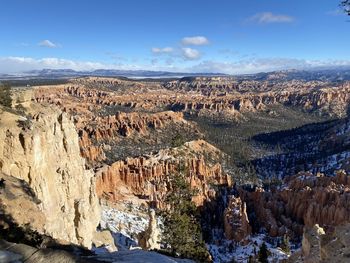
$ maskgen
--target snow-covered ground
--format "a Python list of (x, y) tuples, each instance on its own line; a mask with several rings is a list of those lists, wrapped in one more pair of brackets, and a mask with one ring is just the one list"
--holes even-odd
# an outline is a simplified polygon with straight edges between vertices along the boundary
[(134, 235), (144, 231), (148, 224), (148, 218), (145, 217), (145, 215), (137, 215), (133, 212), (127, 212), (119, 210), (114, 208), (110, 208), (104, 207), (102, 210), (101, 227), (107, 229), (111, 230), (113, 232), (119, 232), (130, 238)]
[(248, 262), (250, 256), (256, 256), (262, 243), (265, 241), (267, 247), (271, 254), (269, 258), (269, 262), (279, 262), (284, 259), (288, 259), (288, 255), (279, 249), (270, 244), (266, 240), (266, 234), (255, 235), (250, 237), (250, 242), (246, 245), (241, 245), (235, 246), (232, 241), (225, 240), (224, 239), (220, 245), (208, 244), (207, 246), (212, 256), (215, 263), (233, 262), (233, 260), (236, 262)]
[[(130, 206), (125, 209), (119, 209), (103, 206), (101, 223), (101, 228), (110, 230), (114, 238), (119, 252), (107, 253), (105, 249), (95, 249), (99, 259), (105, 260), (108, 262), (151, 262), (194, 262), (190, 260), (177, 259), (165, 256), (155, 252), (144, 251), (139, 248), (137, 242), (137, 234), (143, 231), (147, 228), (149, 219), (146, 213), (141, 208), (134, 206)], [(219, 244), (207, 244), (208, 249), (212, 256), (214, 261), (218, 263), (232, 262), (233, 258), (237, 262), (248, 262), (249, 256), (253, 256), (257, 254), (262, 243), (265, 242), (270, 253), (269, 262), (279, 262), (283, 259), (288, 258), (288, 255), (275, 246), (270, 242), (265, 234), (260, 234), (249, 237), (250, 242), (246, 245), (235, 245), (232, 241), (221, 239)]]
[(108, 253), (105, 248), (95, 248), (94, 252), (98, 255), (94, 258), (107, 262), (114, 262), (137, 263), (141, 262), (146, 263), (156, 263), (160, 262), (169, 263), (181, 262), (188, 263), (194, 263), (190, 260), (169, 257), (155, 252), (142, 250), (137, 244), (137, 235), (147, 228), (149, 219), (146, 213), (139, 207), (128, 204), (127, 203), (124, 208), (111, 208), (107, 206), (102, 206), (102, 213), (100, 225), (102, 229), (106, 229), (111, 231), (118, 249), (118, 252)]
[(124, 250), (129, 250), (129, 249), (137, 246), (137, 235), (146, 229), (148, 225), (149, 220), (146, 214), (138, 207), (130, 205), (127, 209), (123, 209), (123, 210), (114, 208), (110, 208), (106, 206), (102, 206), (102, 213), (101, 220), (100, 224), (102, 229), (106, 229), (111, 231), (114, 238), (119, 251)]
[(98, 259), (105, 262), (126, 263), (175, 263), (179, 262), (184, 263), (194, 263), (192, 260), (175, 258), (170, 257), (151, 251), (146, 251), (138, 249), (134, 249), (136, 250), (128, 250), (120, 251), (112, 253), (108, 253), (100, 254), (98, 257)]

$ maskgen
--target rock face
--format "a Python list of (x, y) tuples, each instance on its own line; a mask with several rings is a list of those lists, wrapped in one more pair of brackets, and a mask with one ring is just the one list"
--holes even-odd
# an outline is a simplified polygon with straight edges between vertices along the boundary
[(170, 111), (166, 112), (162, 112), (153, 114), (137, 113), (125, 113), (119, 112), (115, 115), (109, 115), (105, 117), (97, 117), (90, 120), (85, 120), (86, 123), (82, 122), (77, 122), (77, 127), (84, 127), (84, 131), (87, 132), (89, 137), (93, 137), (98, 141), (108, 140), (112, 139), (118, 135), (127, 137), (136, 132), (144, 135), (148, 132), (150, 127), (156, 130), (161, 128), (168, 124), (168, 123), (177, 122), (185, 124), (186, 122), (183, 118), (182, 113), (177, 113)]
[[(35, 100), (39, 102), (47, 102), (58, 106), (63, 111), (68, 113), (74, 117), (74, 121), (79, 134), (81, 153), (83, 157), (87, 159), (89, 165), (93, 167), (101, 166), (104, 162), (110, 164), (117, 160), (125, 159), (130, 156), (137, 156), (150, 151), (154, 152), (170, 145), (173, 138), (178, 134), (183, 134), (186, 140), (192, 140), (199, 137), (199, 132), (192, 122), (185, 120), (182, 112), (177, 112), (169, 111), (165, 106), (155, 111), (149, 111), (146, 106), (145, 110), (130, 112), (133, 107), (132, 104), (126, 103), (127, 104), (113, 102), (114, 98), (122, 100), (131, 97), (127, 95), (117, 96), (116, 93), (86, 88), (76, 85), (64, 85), (52, 87), (41, 87), (35, 89)], [(101, 97), (106, 97), (109, 101), (100, 101)], [(143, 97), (142, 101), (149, 101)]]
[(34, 229), (41, 233), (45, 232), (44, 231), (45, 217), (39, 206), (41, 202), (35, 195), (28, 184), (28, 183), (15, 177), (0, 173), (0, 178), (5, 181), (3, 186), (0, 189), (0, 228), (3, 229), (11, 230), (11, 227), (15, 225), (21, 226), (30, 225)]
[[(74, 80), (70, 85), (61, 85), (52, 90), (42, 88), (37, 90), (36, 100), (41, 101), (45, 100), (55, 104), (62, 104), (63, 98), (69, 96), (83, 100), (85, 104), (92, 104), (100, 106), (117, 106), (130, 109), (149, 110), (170, 109), (174, 111), (188, 112), (207, 115), (222, 113), (234, 119), (241, 118), (241, 113), (260, 111), (277, 104), (301, 108), (306, 111), (333, 116), (342, 117), (346, 115), (347, 105), (350, 100), (350, 84), (346, 83), (335, 87), (330, 87), (324, 82), (315, 82), (289, 81), (278, 83), (247, 81), (238, 82), (230, 78), (212, 79), (202, 79), (198, 78), (194, 81), (178, 81), (166, 83), (161, 87), (152, 83), (148, 87), (146, 83), (139, 84), (138, 88), (127, 93), (116, 92), (85, 88), (92, 85), (96, 87), (100, 84), (117, 85), (118, 80), (93, 79)], [(67, 111), (76, 110), (78, 107), (63, 103)]]
[(149, 213), (149, 223), (148, 227), (145, 231), (140, 233), (138, 237), (138, 242), (141, 247), (146, 250), (160, 249), (160, 230), (157, 225), (156, 215), (154, 210), (150, 210)]
[(102, 144), (106, 146), (107, 145), (117, 146), (116, 143), (126, 140), (132, 141), (136, 138), (152, 138), (157, 136), (153, 134), (167, 127), (190, 127), (189, 123), (183, 119), (183, 114), (170, 111), (154, 113), (139, 113), (135, 112), (129, 113), (118, 112), (114, 115), (110, 115), (103, 117), (95, 117), (88, 119), (79, 118), (76, 122), (76, 126), (79, 131), (81, 153), (83, 157), (87, 158), (88, 162), (93, 164), (106, 160), (106, 156), (105, 151), (109, 151), (110, 147), (102, 147)]
[(235, 240), (236, 242), (240, 242), (250, 235), (252, 230), (250, 224), (249, 226), (249, 221), (246, 210), (246, 204), (238, 197), (230, 196), (228, 207), (225, 209), (224, 216), (224, 225), (225, 237), (230, 240)]
[[(73, 253), (62, 250), (46, 248), (40, 248), (40, 249), (23, 244), (19, 244), (7, 242), (4, 240), (0, 240), (0, 259), (2, 263), (20, 262), (35, 263), (44, 263), (48, 262), (55, 263), (93, 263), (97, 261), (86, 258), (81, 258)], [(6, 255), (3, 251), (7, 251)]]
[[(177, 159), (173, 157), (176, 153), (172, 153), (166, 150), (160, 152), (155, 156), (135, 158), (129, 158), (124, 161), (119, 161), (105, 167), (97, 172), (97, 195), (112, 201), (116, 201), (124, 199), (122, 190), (125, 188), (134, 195), (146, 198), (156, 207), (163, 207), (163, 198), (167, 192), (169, 187), (169, 176), (180, 169), (183, 165), (186, 171), (187, 179), (192, 188), (196, 188), (199, 192), (192, 200), (198, 205), (202, 205), (204, 201), (209, 199), (215, 196), (215, 191), (209, 187), (210, 183), (218, 185), (231, 185), (230, 176), (224, 173), (221, 168), (220, 164), (207, 165), (203, 157), (189, 156)], [(177, 153), (194, 151), (194, 145), (204, 143), (203, 141), (187, 143), (188, 144), (175, 150)]]
[(314, 176), (308, 173), (299, 175), (291, 179), (288, 183), (288, 188), (281, 192), (280, 196), (287, 205), (287, 208), (295, 215), (297, 220), (302, 220), (306, 226), (311, 227), (317, 223), (321, 226), (325, 227), (330, 226), (339, 225), (350, 221), (350, 209), (348, 205), (350, 201), (350, 176), (343, 171), (339, 171), (335, 177), (326, 177), (321, 174)]
[(285, 234), (287, 230), (299, 236), (302, 234), (303, 226), (311, 227), (317, 224), (326, 229), (349, 222), (350, 222), (350, 176), (341, 170), (335, 177), (326, 177), (321, 174), (315, 175), (308, 173), (301, 173), (295, 176), (291, 177), (281, 189), (275, 189), (270, 192), (266, 192), (261, 189), (257, 189), (254, 191), (241, 191), (241, 198), (253, 209), (260, 224), (266, 228), (271, 236), (277, 236)]
[(321, 260), (321, 242), (322, 236), (326, 234), (325, 233), (323, 228), (320, 228), (318, 224), (317, 224), (311, 228), (305, 228), (303, 235), (302, 244), (302, 254), (305, 261), (306, 262), (320, 262)]
[(308, 263), (331, 262), (349, 262), (350, 254), (350, 225), (348, 224), (341, 225), (327, 231), (320, 227), (317, 224), (312, 227), (305, 227), (303, 235), (301, 252), (293, 254), (287, 262), (304, 262)]
[(56, 109), (34, 105), (29, 111), (32, 116), (26, 125), (18, 126), (18, 116), (7, 112), (1, 112), (0, 117), (0, 171), (5, 174), (25, 181), (33, 191), (35, 195), (41, 202), (39, 207), (45, 218), (43, 229), (35, 229), (56, 239), (90, 248), (92, 243), (93, 236), (100, 218), (99, 202), (95, 191), (95, 181), (93, 173), (85, 168), (85, 161), (80, 155), (78, 137), (73, 122), (63, 113)]

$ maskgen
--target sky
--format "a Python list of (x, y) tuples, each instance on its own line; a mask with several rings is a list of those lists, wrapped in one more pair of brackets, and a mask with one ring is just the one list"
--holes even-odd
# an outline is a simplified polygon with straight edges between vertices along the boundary
[(77, 70), (114, 69), (157, 70), (179, 72), (202, 72), (240, 74), (287, 69), (304, 69), (320, 67), (350, 66), (350, 18), (340, 11), (338, 0), (174, 0), (30, 0), (0, 0), (0, 73), (13, 73), (45, 68), (58, 69), (67, 68)]

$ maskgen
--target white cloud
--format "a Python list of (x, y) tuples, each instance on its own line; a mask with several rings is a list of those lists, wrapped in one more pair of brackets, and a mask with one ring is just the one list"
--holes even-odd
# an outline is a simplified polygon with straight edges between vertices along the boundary
[(32, 70), (38, 70), (47, 68), (52, 69), (60, 69), (67, 68), (75, 70), (91, 70), (101, 68), (109, 68), (112, 66), (97, 62), (87, 62), (75, 61), (66, 59), (54, 58), (48, 58), (36, 59), (28, 57), (2, 57), (0, 60), (0, 73), (14, 73), (27, 71)]
[(166, 61), (170, 64), (161, 65), (158, 60), (148, 60), (148, 63), (144, 64), (138, 64), (136, 60), (135, 61), (131, 59), (132, 63), (107, 63), (88, 61), (80, 61), (58, 58), (46, 58), (36, 59), (28, 57), (13, 57), (0, 57), (0, 74), (12, 74), (21, 73), (32, 70), (51, 69), (72, 69), (78, 71), (86, 71), (100, 69), (132, 70), (153, 70), (157, 71), (159, 70), (179, 72), (186, 69), (174, 66), (171, 62), (173, 62), (172, 60)]
[(170, 54), (175, 50), (171, 47), (169, 47), (159, 48), (155, 47), (151, 49), (152, 53), (157, 55), (164, 54)]
[(296, 19), (293, 17), (288, 15), (280, 14), (274, 14), (271, 12), (262, 12), (264, 13), (259, 13), (247, 19), (248, 22), (253, 22), (261, 24), (280, 23), (290, 23), (294, 21)]
[(189, 47), (175, 48), (169, 47), (159, 48), (155, 47), (151, 49), (151, 50), (154, 55), (169, 55), (167, 56), (168, 58), (172, 57), (173, 59), (180, 58), (184, 59), (185, 60), (196, 60), (200, 58), (201, 56), (201, 52), (196, 49), (194, 49)]
[(182, 53), (183, 57), (187, 60), (196, 60), (200, 58), (201, 57), (201, 53), (198, 50), (190, 48), (186, 47), (188, 48), (182, 48)]
[(61, 45), (51, 42), (53, 41), (48, 40), (44, 40), (38, 43), (38, 45), (42, 47), (55, 48), (59, 47)]
[(250, 59), (242, 60), (235, 62), (205, 61), (191, 67), (188, 71), (195, 72), (202, 72), (234, 74), (248, 74), (262, 72), (266, 72), (280, 70), (294, 69), (301, 70), (313, 69), (320, 68), (318, 69), (332, 68), (344, 66), (350, 67), (350, 60), (308, 60), (288, 58), (257, 58), (255, 59)]
[(209, 44), (209, 40), (206, 37), (202, 36), (195, 36), (191, 37), (184, 37), (182, 40), (182, 44), (185, 45), (207, 45)]
[[(317, 68), (321, 69), (332, 68), (343, 66), (350, 67), (350, 60), (309, 60), (286, 58), (249, 58), (233, 62), (213, 61), (209, 60), (195, 63), (194, 60), (200, 57), (197, 50), (189, 49), (183, 56), (190, 63), (185, 66), (182, 63), (178, 64), (171, 58), (163, 63), (157, 60), (149, 60), (148, 64), (123, 64), (119, 63), (109, 64), (99, 62), (85, 61), (76, 61), (67, 59), (55, 58), (46, 58), (36, 59), (28, 57), (0, 57), (0, 73), (19, 73), (32, 70), (49, 69), (71, 69), (81, 71), (85, 70), (106, 69), (140, 70), (140, 69), (155, 70), (160, 70), (178, 72), (202, 72), (215, 73), (238, 74), (246, 74), (279, 70), (294, 69), (304, 70)], [(187, 54), (187, 58), (184, 56)]]

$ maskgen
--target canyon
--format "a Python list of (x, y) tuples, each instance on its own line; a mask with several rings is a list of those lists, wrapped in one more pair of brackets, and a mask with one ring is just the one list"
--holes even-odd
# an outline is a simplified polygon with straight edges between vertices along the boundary
[[(306, 262), (319, 262), (330, 257), (321, 245), (320, 258), (316, 259), (312, 238), (315, 234), (308, 234), (317, 224), (324, 236), (336, 236), (347, 231), (343, 226), (350, 222), (350, 165), (350, 123), (347, 115), (350, 98), (350, 83), (315, 80), (281, 80), (275, 75), (263, 80), (221, 77), (188, 77), (172, 80), (136, 80), (123, 78), (89, 77), (70, 79), (68, 83), (16, 89), (13, 109), (0, 108), (0, 175), (5, 181), (6, 195), (1, 196), (1, 213), (11, 215), (11, 222), (23, 227), (27, 226), (40, 235), (49, 237), (59, 244), (73, 245), (90, 250), (106, 248), (110, 252), (129, 248), (131, 244), (147, 249), (153, 248), (162, 249), (161, 239), (153, 237), (162, 233), (159, 212), (169, 209), (168, 195), (174, 187), (172, 177), (180, 173), (194, 193), (190, 198), (200, 215), (201, 230), (213, 262), (227, 262), (239, 257), (244, 263), (265, 241), (274, 259), (298, 261), (305, 257)], [(293, 250), (302, 249), (291, 256), (277, 246), (286, 235)], [(11, 193), (28, 198), (11, 200)], [(26, 213), (15, 209), (21, 204)], [(105, 259), (109, 254), (105, 252), (99, 256)], [(18, 105), (24, 107), (20, 112)]]

